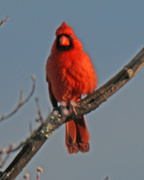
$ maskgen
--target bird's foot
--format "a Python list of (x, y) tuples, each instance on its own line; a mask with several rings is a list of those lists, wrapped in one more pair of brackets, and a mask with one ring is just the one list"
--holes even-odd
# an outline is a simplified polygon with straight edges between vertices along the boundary
[(70, 101), (70, 110), (71, 108), (74, 112), (76, 116), (77, 115), (76, 108), (77, 107), (81, 107), (74, 101)]

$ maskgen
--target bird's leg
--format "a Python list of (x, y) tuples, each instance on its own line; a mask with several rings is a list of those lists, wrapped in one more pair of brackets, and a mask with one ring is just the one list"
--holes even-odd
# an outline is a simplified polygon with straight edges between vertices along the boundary
[(70, 109), (71, 107), (74, 112), (76, 116), (77, 114), (76, 109), (74, 108), (79, 107), (81, 107), (74, 101), (70, 101)]

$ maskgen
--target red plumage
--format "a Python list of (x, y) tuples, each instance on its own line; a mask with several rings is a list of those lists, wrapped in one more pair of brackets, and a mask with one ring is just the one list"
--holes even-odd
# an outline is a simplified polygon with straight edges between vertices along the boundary
[[(89, 93), (92, 93), (97, 84), (97, 78), (91, 60), (87, 54), (83, 50), (82, 44), (74, 34), (72, 30), (64, 21), (61, 26), (57, 29), (56, 34), (56, 38), (52, 47), (50, 55), (48, 58), (46, 66), (46, 78), (48, 82), (50, 98), (53, 105), (55, 107), (57, 106), (57, 102), (65, 101), (68, 105), (72, 101), (76, 102), (80, 100), (81, 95), (85, 95)], [(80, 119), (71, 121), (66, 123), (66, 145), (67, 149), (70, 154), (78, 152), (79, 150), (82, 152), (87, 152), (89, 149), (89, 134), (84, 117), (83, 115)]]

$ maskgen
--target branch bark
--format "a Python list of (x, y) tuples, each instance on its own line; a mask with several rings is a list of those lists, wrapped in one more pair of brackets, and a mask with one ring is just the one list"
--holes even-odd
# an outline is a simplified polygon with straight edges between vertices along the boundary
[(12, 162), (6, 169), (2, 174), (0, 180), (10, 180), (15, 179), (15, 178), (21, 171), (40, 148), (45, 141), (49, 138), (54, 131), (56, 129), (61, 125), (66, 122), (88, 113), (93, 110), (95, 109), (117, 91), (131, 79), (135, 76), (138, 71), (144, 66), (144, 47), (124, 68), (111, 79), (101, 87), (88, 96), (83, 99), (79, 102), (78, 103), (79, 107), (76, 107), (77, 116), (72, 110), (69, 115), (65, 115), (64, 111), (64, 107), (60, 106), (57, 110), (53, 110), (49, 115), (45, 122), (43, 122), (39, 128), (28, 138), (20, 152), (18, 154)]

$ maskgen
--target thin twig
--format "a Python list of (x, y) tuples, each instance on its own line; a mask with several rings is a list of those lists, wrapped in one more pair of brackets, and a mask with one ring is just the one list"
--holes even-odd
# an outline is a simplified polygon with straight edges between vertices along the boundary
[(2, 26), (6, 23), (9, 18), (8, 15), (5, 19), (0, 21), (0, 26)]
[(18, 104), (11, 112), (6, 115), (2, 115), (0, 118), (0, 122), (2, 122), (2, 121), (7, 119), (11, 117), (13, 115), (26, 103), (27, 103), (33, 94), (35, 89), (35, 81), (36, 79), (34, 75), (31, 77), (33, 82), (31, 91), (30, 92), (27, 97), (23, 100), (22, 97), (23, 99), (23, 91), (20, 92), (19, 100)]
[(40, 180), (40, 174), (43, 173), (43, 168), (39, 167), (37, 169), (37, 173), (36, 180)]
[(8, 149), (4, 149), (4, 147), (1, 151), (0, 149), (0, 158), (1, 156), (0, 161), (0, 168), (2, 168), (8, 159), (11, 153), (12, 153), (18, 150), (23, 146), (25, 142), (21, 142), (20, 144), (14, 147), (14, 145), (12, 144), (9, 145)]
[(27, 173), (26, 174), (25, 173), (23, 177), (25, 180), (29, 180), (30, 175)]
[(39, 122), (43, 122), (43, 119), (41, 111), (39, 104), (39, 100), (37, 96), (35, 99), (35, 100), (37, 108), (38, 119), (37, 117), (36, 121)]

